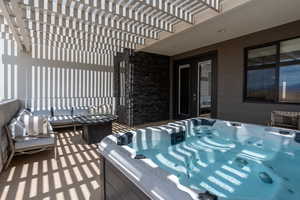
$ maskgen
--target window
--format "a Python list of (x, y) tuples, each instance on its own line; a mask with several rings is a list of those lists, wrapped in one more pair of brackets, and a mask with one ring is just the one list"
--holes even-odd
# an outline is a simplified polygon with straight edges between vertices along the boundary
[(284, 66), (280, 67), (279, 86), (280, 90), (279, 94), (279, 98), (280, 102), (285, 102), (300, 103), (300, 64), (296, 65), (292, 65)]
[(250, 100), (250, 98), (264, 100), (269, 101), (273, 101), (275, 97), (275, 69), (273, 68), (266, 68), (264, 69), (248, 70), (247, 75), (248, 79), (247, 80), (247, 96)]
[(250, 100), (274, 101), (276, 94), (276, 49), (276, 45), (272, 45), (270, 46), (253, 49), (248, 51), (247, 67), (247, 93), (246, 98)]
[(246, 58), (245, 85), (246, 83), (245, 92), (245, 100), (250, 101), (272, 102), (277, 103), (300, 103), (300, 38), (278, 42), (263, 47), (246, 49)]

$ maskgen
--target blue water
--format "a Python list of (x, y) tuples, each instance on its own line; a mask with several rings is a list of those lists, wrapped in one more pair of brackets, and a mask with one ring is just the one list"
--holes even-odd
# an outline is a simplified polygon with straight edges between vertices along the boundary
[(223, 137), (224, 133), (220, 134), (217, 130), (200, 129), (180, 143), (175, 145), (171, 145), (166, 141), (151, 141), (154, 145), (148, 148), (137, 148), (137, 146), (131, 144), (131, 147), (136, 149), (137, 154), (142, 154), (149, 158), (161, 168), (166, 171), (177, 176), (181, 184), (189, 187), (198, 191), (209, 191), (214, 194), (225, 199), (238, 200), (300, 200), (300, 153), (299, 149), (283, 148), (281, 146), (280, 151), (274, 150), (279, 147), (274, 148), (270, 148), (262, 138), (254, 137), (250, 137), (243, 141), (236, 139)]

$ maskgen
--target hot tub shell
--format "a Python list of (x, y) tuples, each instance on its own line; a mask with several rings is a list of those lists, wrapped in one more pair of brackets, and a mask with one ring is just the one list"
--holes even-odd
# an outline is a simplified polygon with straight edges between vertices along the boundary
[[(99, 145), (99, 149), (101, 153), (101, 175), (102, 199), (109, 200), (122, 199), (126, 200), (145, 199), (195, 200), (199, 200), (199, 192), (180, 184), (177, 177), (160, 168), (150, 158), (139, 159), (135, 159), (136, 151), (132, 148), (126, 145), (117, 145), (117, 139), (118, 135), (110, 135), (103, 139)], [(281, 144), (295, 145), (294, 139), (296, 131), (288, 130), (290, 134), (281, 135), (279, 131), (283, 129), (249, 124), (243, 124), (235, 122), (231, 122), (216, 120), (220, 129), (226, 130), (226, 137), (233, 139), (239, 138), (240, 141), (246, 141), (248, 135), (259, 135), (263, 130), (266, 138), (266, 146), (268, 141), (272, 142), (272, 148), (280, 148)], [(188, 135), (194, 127), (193, 119), (191, 119), (176, 122), (163, 126), (141, 129), (133, 132), (133, 143), (141, 148), (149, 149), (149, 145), (154, 145), (161, 137), (168, 138), (171, 144), (172, 134), (185, 130)], [(139, 141), (151, 140), (155, 138), (154, 143), (144, 144), (139, 144)], [(251, 128), (253, 125), (259, 132), (252, 132)], [(211, 119), (197, 118), (197, 120), (207, 120), (211, 121)], [(240, 131), (247, 128), (247, 131)], [(201, 193), (205, 193), (204, 189)], [(224, 199), (219, 197), (218, 199)]]

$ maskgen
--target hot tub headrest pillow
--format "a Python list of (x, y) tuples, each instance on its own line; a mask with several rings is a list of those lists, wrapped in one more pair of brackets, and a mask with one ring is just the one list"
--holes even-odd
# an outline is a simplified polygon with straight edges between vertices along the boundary
[(132, 143), (133, 133), (131, 132), (127, 132), (121, 135), (117, 136), (117, 145), (127, 145), (131, 143)]
[(213, 126), (216, 121), (217, 120), (213, 120), (203, 119), (196, 118), (192, 119), (192, 122), (194, 126), (201, 126), (199, 125), (208, 126)]
[(296, 132), (295, 138), (295, 142), (300, 143), (300, 132)]

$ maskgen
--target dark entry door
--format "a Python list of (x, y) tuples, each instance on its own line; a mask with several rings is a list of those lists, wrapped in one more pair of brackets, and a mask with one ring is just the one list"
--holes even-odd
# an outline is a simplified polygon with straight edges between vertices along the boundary
[(188, 117), (190, 114), (190, 110), (189, 106), (190, 100), (190, 76), (191, 65), (189, 64), (182, 64), (184, 65), (179, 65), (178, 70), (178, 115), (183, 118)]
[(217, 68), (216, 53), (194, 57), (189, 59), (177, 61), (175, 65), (174, 78), (174, 107), (174, 115), (175, 119), (182, 119), (201, 116), (207, 117), (211, 117), (215, 118), (217, 114)]
[(213, 85), (212, 78), (212, 59), (202, 61), (198, 62), (198, 69), (197, 86), (198, 84), (197, 93), (197, 100), (198, 98), (197, 105), (197, 115), (200, 116), (210, 117), (212, 109), (212, 83)]

